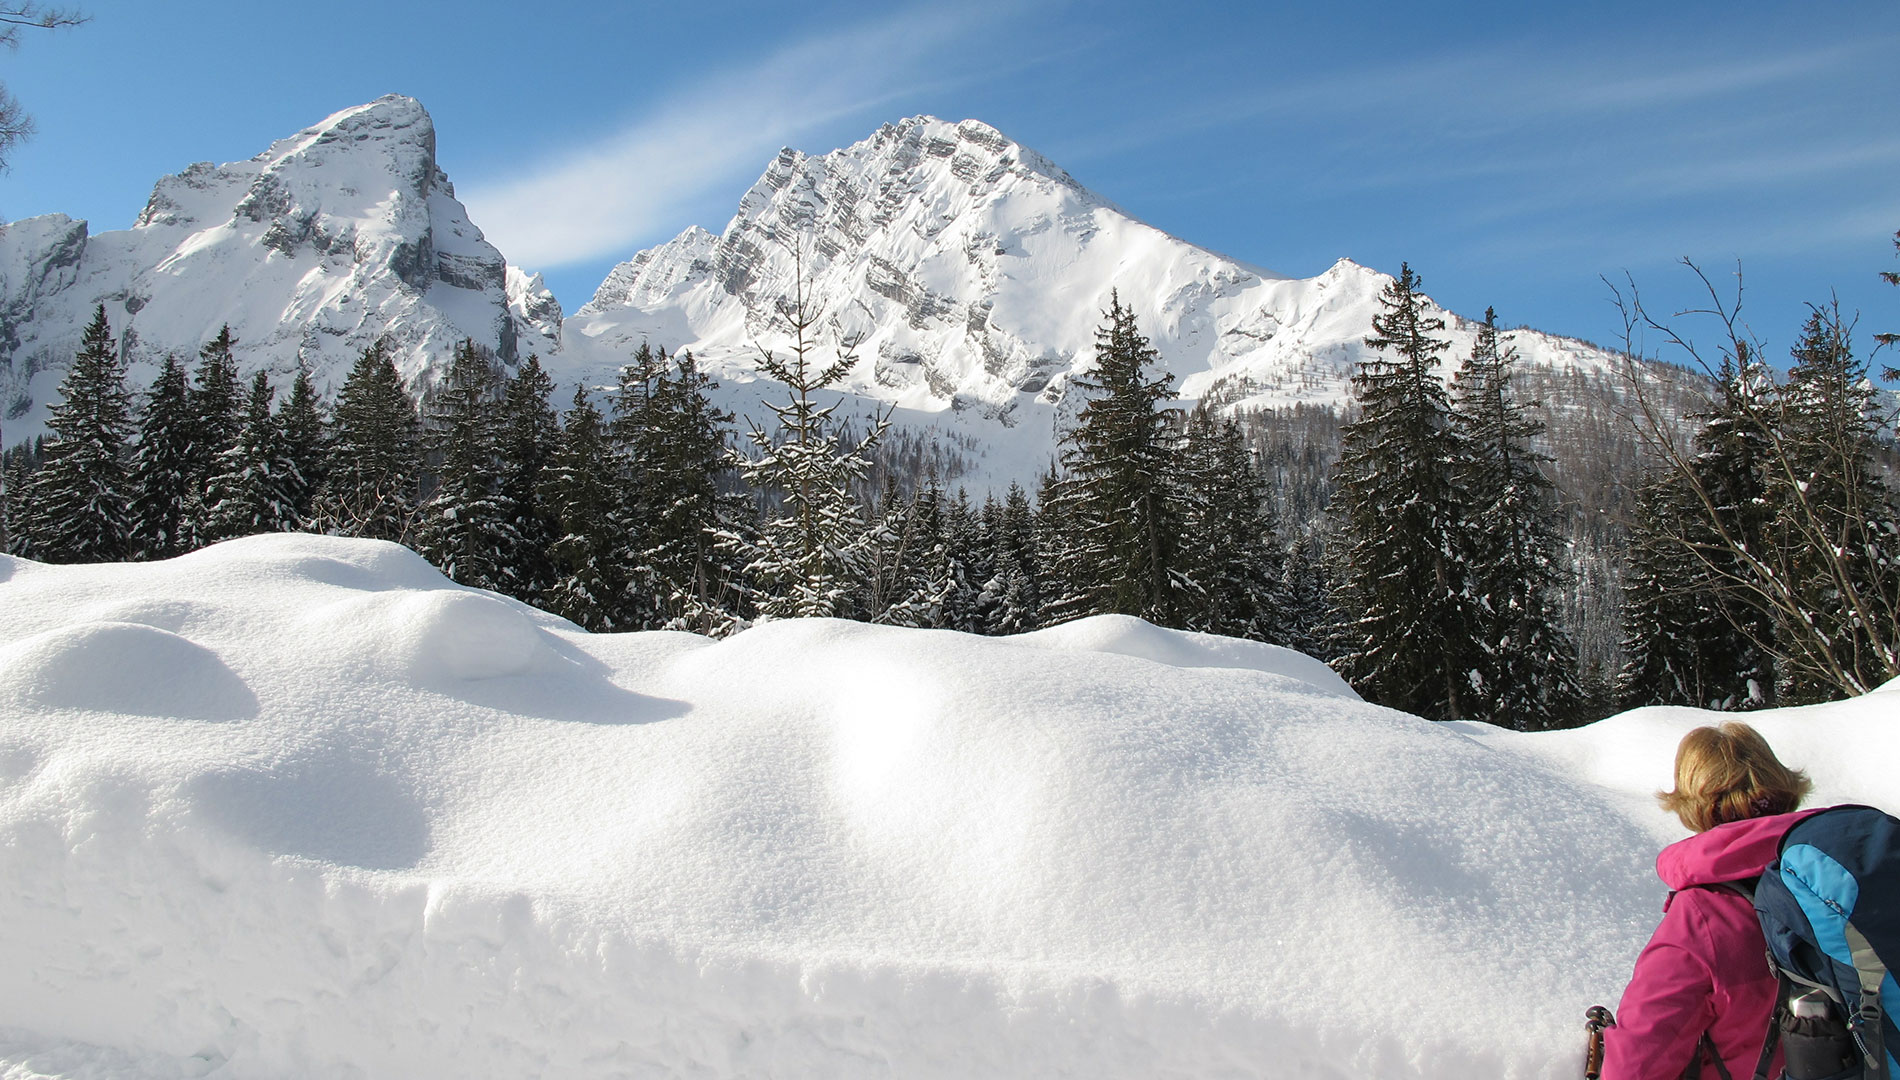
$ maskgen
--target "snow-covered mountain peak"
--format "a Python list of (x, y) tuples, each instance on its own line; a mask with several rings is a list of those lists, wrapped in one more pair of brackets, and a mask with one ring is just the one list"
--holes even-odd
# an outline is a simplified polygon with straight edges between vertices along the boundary
[(154, 362), (167, 351), (190, 355), (227, 323), (237, 337), (241, 364), (287, 375), (300, 364), (309, 366), (320, 384), (338, 385), (356, 355), (378, 339), (388, 341), (406, 378), (426, 384), (463, 337), (487, 345), (511, 363), (518, 352), (550, 353), (559, 346), (560, 307), (538, 282), (511, 290), (505, 260), (469, 219), (436, 159), (436, 133), (426, 108), (410, 97), (391, 95), (340, 112), (275, 143), (251, 159), (224, 164), (198, 163), (159, 181), (132, 229), (87, 236), (86, 224), (55, 216), (0, 227), (0, 399), (12, 441), (34, 435), (89, 315), (102, 302), (134, 365)]

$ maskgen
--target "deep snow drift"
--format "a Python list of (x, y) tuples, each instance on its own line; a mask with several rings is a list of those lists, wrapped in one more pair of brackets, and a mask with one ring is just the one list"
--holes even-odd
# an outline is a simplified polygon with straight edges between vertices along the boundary
[[(824, 621), (772, 623), (717, 644), (684, 634), (590, 635), (515, 602), (451, 585), (408, 550), (377, 542), (271, 535), (156, 564), (57, 567), (0, 559), (0, 1077), (1042, 1076), (1572, 1076), (1578, 1067), (1581, 1009), (1615, 998), (1663, 897), (1649, 862), (1679, 831), (1647, 798), (1667, 777), (1675, 740), (1706, 713), (1646, 709), (1572, 733), (1532, 736), (1424, 721), (1363, 703), (1322, 665), (1288, 651), (1105, 617), (1005, 640)], [(1821, 799), (1895, 803), (1896, 694), (1754, 717), (1780, 751), (1815, 774)]]

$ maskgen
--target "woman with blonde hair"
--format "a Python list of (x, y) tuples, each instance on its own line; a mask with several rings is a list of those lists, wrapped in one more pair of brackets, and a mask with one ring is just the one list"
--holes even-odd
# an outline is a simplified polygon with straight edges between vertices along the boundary
[(1675, 1080), (1680, 1077), (1752, 1077), (1779, 987), (1767, 964), (1764, 939), (1752, 902), (1743, 892), (1722, 886), (1755, 878), (1776, 859), (1783, 836), (1797, 821), (1817, 811), (1796, 812), (1812, 786), (1806, 774), (1782, 764), (1761, 734), (1746, 724), (1732, 721), (1691, 731), (1677, 747), (1673, 789), (1657, 796), (1695, 835), (1664, 848), (1657, 860), (1658, 875), (1671, 890), (1661, 923), (1639, 957), (1617, 1012), (1617, 1025), (1605, 1033), (1603, 1080)]

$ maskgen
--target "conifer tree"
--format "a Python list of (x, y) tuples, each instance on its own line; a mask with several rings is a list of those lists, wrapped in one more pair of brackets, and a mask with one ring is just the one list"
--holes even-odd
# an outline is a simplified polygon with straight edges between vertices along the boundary
[(1187, 628), (1223, 635), (1284, 644), (1285, 598), (1284, 561), (1265, 487), (1238, 424), (1231, 419), (1221, 420), (1203, 405), (1190, 416), (1184, 471), (1190, 498), (1185, 533), (1192, 538), (1193, 554), (1186, 562), (1193, 588), (1186, 619)]
[(1337, 607), (1349, 620), (1340, 630), (1345, 649), (1337, 664), (1356, 689), (1372, 701), (1434, 719), (1464, 719), (1475, 676), (1481, 669), (1476, 619), (1458, 541), (1465, 529), (1453, 468), (1459, 454), (1451, 427), (1448, 395), (1434, 368), (1448, 341), (1431, 336), (1446, 326), (1433, 312), (1408, 264), (1402, 264), (1401, 274), (1384, 289), (1366, 346), (1375, 351), (1362, 360), (1352, 380), (1361, 417), (1344, 428), (1334, 507), (1344, 549)]
[(879, 417), (858, 445), (847, 448), (831, 417), (838, 404), (821, 405), (814, 395), (840, 382), (857, 360), (850, 342), (841, 347), (831, 363), (820, 367), (815, 358), (818, 315), (807, 303), (801, 279), (797, 295), (783, 312), (793, 336), (792, 356), (785, 360), (762, 348), (761, 371), (789, 388), (789, 400), (767, 405), (776, 419), (774, 431), (755, 425), (747, 434), (753, 453), (740, 460), (741, 473), (754, 490), (777, 498), (777, 506), (766, 513), (750, 546), (746, 572), (754, 584), (758, 614), (764, 618), (847, 616), (866, 567), (868, 531), (851, 487), (869, 472), (873, 450), (890, 426), (888, 415)]
[(365, 348), (340, 391), (333, 416), (323, 486), (313, 515), (320, 530), (339, 534), (408, 542), (414, 524), (421, 466), (420, 428), (415, 406), (405, 389), (383, 340)]
[(196, 528), (201, 512), (193, 439), (194, 427), (184, 369), (176, 355), (168, 354), (149, 392), (140, 423), (140, 437), (132, 458), (131, 529), (136, 558), (165, 559), (196, 549), (200, 542)]
[(1617, 702), (1623, 708), (1657, 705), (1712, 706), (1733, 695), (1729, 657), (1719, 651), (1728, 644), (1732, 630), (1710, 587), (1710, 575), (1697, 549), (1708, 542), (1699, 498), (1684, 478), (1672, 470), (1651, 474), (1640, 488), (1636, 517), (1632, 525), (1622, 607), (1624, 664), (1616, 678)]
[(327, 437), (321, 404), (306, 367), (300, 363), (290, 391), (278, 414), (280, 447), (285, 465), (283, 488), (290, 512), (289, 528), (307, 528), (315, 512), (316, 499), (324, 484), (328, 454)]
[(415, 548), (452, 580), (475, 587), (506, 592), (514, 586), (513, 566), (503, 561), (516, 544), (517, 535), (499, 493), (500, 460), (496, 402), (497, 378), (486, 354), (469, 338), (456, 345), (443, 385), (430, 404), (430, 427), (424, 445), (439, 460), (437, 488), (423, 508)]
[(235, 340), (226, 324), (214, 338), (201, 348), (199, 361), (188, 396), (192, 419), (193, 474), (201, 508), (208, 507), (203, 497), (210, 478), (219, 470), (221, 455), (237, 443), (244, 421), (245, 402), (241, 388), (234, 351)]
[(1038, 555), (1039, 627), (1048, 627), (1086, 614), (1083, 575), (1077, 546), (1072, 494), (1053, 466), (1039, 481), (1034, 522), (1034, 540)]
[(1782, 702), (1797, 704), (1828, 700), (1843, 691), (1880, 685), (1892, 669), (1900, 601), (1900, 546), (1895, 537), (1893, 498), (1874, 466), (1881, 416), (1866, 364), (1854, 358), (1849, 333), (1836, 307), (1811, 309), (1771, 421), (1768, 496), (1773, 515), (1772, 580), (1786, 591), (1767, 590), (1777, 621), (1776, 634)]
[(593, 632), (624, 630), (619, 621), (626, 582), (614, 555), (623, 547), (617, 522), (618, 501), (613, 486), (615, 478), (608, 468), (610, 452), (605, 421), (587, 395), (585, 386), (578, 386), (565, 420), (560, 441), (543, 474), (541, 497), (557, 523), (558, 535), (548, 552), (554, 568), (554, 582), (545, 594), (546, 608)]
[(1104, 324), (1097, 328), (1094, 370), (1074, 380), (1074, 386), (1090, 397), (1064, 441), (1062, 463), (1066, 473), (1053, 492), (1074, 531), (1067, 557), (1070, 589), (1052, 604), (1047, 616), (1060, 620), (1098, 613), (1132, 614), (1161, 625), (1180, 626), (1187, 608), (1180, 545), (1188, 509), (1181, 483), (1180, 440), (1172, 413), (1164, 407), (1171, 398), (1172, 374), (1151, 377), (1147, 371), (1160, 358), (1138, 328), (1134, 314), (1112, 293)]
[(501, 465), (497, 492), (503, 520), (511, 527), (506, 548), (497, 555), (498, 564), (509, 568), (510, 594), (537, 607), (545, 591), (553, 585), (554, 571), (547, 551), (558, 537), (556, 516), (541, 498), (544, 472), (561, 442), (560, 421), (550, 401), (555, 384), (532, 353), (509, 382), (499, 409)]
[(934, 467), (928, 472), (925, 484), (909, 502), (902, 519), (903, 555), (897, 571), (897, 584), (893, 601), (874, 616), (873, 621), (918, 628), (943, 628), (951, 625), (953, 600), (960, 583), (951, 553), (946, 520), (947, 502)]
[(206, 540), (214, 541), (291, 529), (296, 518), (286, 484), (290, 467), (284, 455), (276, 418), (272, 414), (275, 392), (265, 371), (255, 372), (238, 441), (220, 456), (219, 466), (206, 486)]
[(746, 529), (746, 501), (736, 491), (727, 427), (734, 417), (712, 406), (710, 393), (717, 386), (699, 367), (690, 350), (670, 359), (662, 349), (657, 355), (647, 403), (647, 418), (634, 447), (642, 477), (643, 505), (637, 564), (642, 568), (654, 596), (659, 626), (713, 634), (730, 630), (743, 615), (741, 562), (717, 538)]
[(132, 431), (131, 399), (124, 383), (125, 371), (101, 304), (83, 335), (81, 347), (60, 389), (61, 401), (51, 407), (48, 425), (54, 434), (45, 447), (46, 461), (35, 473), (31, 491), (32, 514), (27, 523), (33, 557), (46, 562), (67, 563), (123, 560), (132, 554), (130, 503), (131, 488), (126, 445)]
[(1511, 394), (1513, 349), (1501, 348), (1494, 310), (1488, 308), (1471, 355), (1464, 360), (1454, 380), (1454, 420), (1459, 442), (1463, 507), (1461, 538), (1481, 650), (1480, 665), (1466, 707), (1466, 716), (1525, 730), (1544, 730), (1567, 718), (1583, 699), (1575, 646), (1559, 622), (1559, 591), (1565, 575), (1558, 561), (1562, 543), (1552, 487), (1541, 468), (1549, 459), (1531, 448), (1544, 429)]
[(1284, 613), (1278, 643), (1329, 663), (1337, 656), (1332, 646), (1332, 629), (1339, 621), (1331, 604), (1334, 588), (1322, 540), (1313, 532), (1300, 534), (1286, 553), (1284, 571)]
[(994, 553), (995, 570), (984, 592), (993, 599), (985, 607), (986, 632), (995, 635), (1014, 634), (1034, 629), (1041, 623), (1040, 554), (1037, 545), (1035, 517), (1027, 494), (1020, 485), (1012, 482), (1006, 494), (997, 525), (992, 534), (991, 546)]

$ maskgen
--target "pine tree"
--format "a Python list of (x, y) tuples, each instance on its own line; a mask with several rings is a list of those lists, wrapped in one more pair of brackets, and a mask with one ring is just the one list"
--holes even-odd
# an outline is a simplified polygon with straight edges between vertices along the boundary
[(637, 560), (655, 597), (659, 626), (711, 634), (725, 632), (743, 619), (742, 564), (718, 538), (745, 529), (746, 502), (736, 490), (727, 430), (734, 417), (712, 406), (710, 393), (717, 385), (700, 369), (690, 350), (670, 359), (662, 349), (657, 355), (647, 405), (647, 418), (634, 448), (641, 465), (644, 499)]
[(1337, 608), (1351, 620), (1339, 630), (1347, 648), (1337, 662), (1354, 687), (1372, 701), (1434, 719), (1464, 719), (1475, 676), (1481, 669), (1477, 620), (1457, 539), (1464, 534), (1463, 511), (1453, 472), (1457, 457), (1447, 392), (1434, 369), (1449, 342), (1432, 336), (1446, 325), (1432, 311), (1409, 264), (1402, 264), (1401, 274), (1384, 289), (1367, 346), (1375, 352), (1362, 361), (1352, 380), (1361, 417), (1344, 428), (1334, 507), (1344, 547)]
[(618, 500), (615, 493), (605, 421), (582, 387), (577, 387), (557, 448), (544, 471), (541, 498), (558, 524), (558, 536), (548, 551), (556, 577), (545, 595), (547, 609), (593, 632), (618, 631), (625, 581), (614, 555), (623, 547), (617, 520)]
[(808, 305), (801, 282), (797, 295), (784, 312), (794, 341), (789, 361), (762, 349), (760, 371), (787, 386), (791, 396), (785, 403), (767, 403), (777, 422), (772, 432), (756, 425), (746, 434), (754, 453), (740, 460), (741, 473), (753, 490), (778, 498), (778, 505), (763, 518), (745, 570), (754, 583), (757, 610), (762, 618), (848, 616), (850, 603), (865, 575), (868, 531), (851, 486), (869, 472), (873, 450), (890, 426), (888, 415), (879, 418), (858, 445), (847, 448), (831, 417), (838, 405), (820, 405), (813, 395), (840, 382), (857, 360), (850, 343), (840, 349), (832, 363), (819, 368), (814, 362), (816, 314)]
[(325, 480), (314, 515), (320, 530), (338, 534), (408, 542), (414, 524), (421, 466), (420, 430), (415, 406), (405, 389), (383, 342), (379, 340), (361, 354), (340, 392), (333, 416)]
[(1186, 562), (1193, 589), (1186, 620), (1188, 629), (1283, 644), (1286, 602), (1283, 558), (1266, 489), (1237, 422), (1220, 419), (1204, 406), (1196, 408), (1189, 421), (1184, 473), (1190, 496), (1185, 535), (1192, 537), (1193, 552)]
[(1072, 384), (1090, 397), (1064, 441), (1062, 463), (1066, 473), (1054, 492), (1074, 531), (1067, 557), (1070, 590), (1052, 604), (1047, 616), (1059, 620), (1099, 613), (1133, 614), (1160, 625), (1181, 626), (1186, 610), (1179, 545), (1188, 511), (1181, 483), (1180, 442), (1173, 414), (1164, 405), (1172, 398), (1170, 373), (1151, 378), (1147, 370), (1160, 358), (1138, 329), (1134, 314), (1112, 293), (1104, 324), (1097, 329), (1094, 370)]
[(1745, 553), (1765, 553), (1771, 539), (1773, 511), (1769, 503), (1767, 479), (1772, 451), (1763, 418), (1773, 386), (1771, 375), (1750, 349), (1743, 347), (1732, 363), (1725, 363), (1718, 375), (1718, 396), (1695, 443), (1698, 452), (1689, 464), (1705, 514), (1687, 527), (1685, 539), (1702, 565), (1701, 582), (1722, 615), (1726, 630), (1704, 646), (1712, 656), (1726, 659), (1726, 674), (1715, 677), (1702, 706), (1721, 710), (1773, 706), (1776, 686), (1774, 617), (1750, 582), (1754, 572)]
[(288, 528), (306, 528), (314, 516), (318, 493), (322, 490), (327, 470), (328, 445), (321, 405), (307, 368), (300, 364), (289, 394), (279, 413), (280, 450), (286, 467), (281, 479), (290, 514)]
[(995, 598), (986, 608), (986, 633), (999, 635), (1019, 633), (1035, 629), (1041, 622), (1040, 553), (1038, 549), (1035, 517), (1027, 494), (1020, 485), (1013, 482), (1006, 493), (997, 527), (993, 530), (991, 543), (995, 561), (995, 571), (984, 591)]
[(1777, 618), (1776, 637), (1782, 702), (1798, 704), (1829, 700), (1843, 691), (1879, 685), (1893, 668), (1896, 612), (1900, 612), (1900, 545), (1895, 541), (1893, 500), (1874, 465), (1881, 416), (1866, 364), (1854, 358), (1849, 333), (1836, 308), (1812, 308), (1773, 414), (1767, 496), (1772, 508), (1773, 581), (1786, 591), (1767, 590)]
[(1038, 587), (1040, 603), (1038, 627), (1048, 627), (1078, 616), (1083, 612), (1085, 584), (1078, 547), (1075, 541), (1076, 525), (1073, 513), (1073, 491), (1052, 467), (1039, 481), (1034, 522), (1034, 539), (1039, 559)]
[(129, 503), (131, 492), (127, 447), (132, 428), (130, 396), (124, 384), (125, 371), (101, 304), (83, 335), (81, 347), (60, 389), (61, 401), (51, 407), (48, 424), (54, 435), (45, 447), (46, 460), (35, 474), (31, 490), (32, 514), (27, 523), (34, 558), (59, 563), (126, 560), (133, 552)]
[(1711, 706), (1732, 694), (1733, 681), (1726, 676), (1730, 658), (1720, 652), (1733, 632), (1710, 587), (1710, 576), (1691, 538), (1705, 537), (1700, 502), (1690, 484), (1673, 470), (1650, 475), (1640, 489), (1636, 517), (1632, 525), (1622, 611), (1624, 664), (1616, 679), (1617, 703), (1624, 708), (1657, 705)]
[(135, 557), (146, 559), (167, 559), (194, 549), (201, 543), (195, 528), (201, 516), (199, 483), (195, 474), (194, 429), (184, 369), (177, 356), (168, 354), (149, 392), (140, 424), (140, 437), (132, 459), (132, 536)]
[(211, 479), (221, 468), (223, 455), (237, 443), (244, 423), (245, 406), (234, 353), (235, 340), (226, 324), (215, 337), (200, 349), (200, 359), (188, 396), (191, 413), (191, 439), (192, 473), (197, 495), (198, 519), (194, 524), (199, 532), (207, 531), (203, 514), (209, 507), (205, 491)]
[(291, 529), (294, 525), (294, 509), (285, 485), (290, 466), (283, 453), (276, 417), (272, 413), (275, 392), (265, 371), (255, 372), (238, 441), (220, 456), (219, 467), (206, 485), (206, 539), (214, 541)]
[(1332, 645), (1331, 628), (1339, 622), (1331, 603), (1334, 587), (1325, 554), (1325, 545), (1318, 534), (1310, 532), (1299, 536), (1287, 551), (1284, 568), (1284, 616), (1278, 643), (1329, 663), (1337, 657)]
[(934, 467), (928, 472), (925, 484), (903, 509), (901, 531), (901, 556), (897, 566), (892, 601), (873, 615), (873, 621), (918, 628), (943, 628), (951, 625), (953, 598), (960, 584), (950, 551), (946, 525), (946, 499)]
[(556, 517), (541, 497), (544, 473), (559, 445), (561, 434), (559, 418), (550, 402), (554, 385), (534, 354), (522, 362), (507, 388), (499, 409), (501, 467), (497, 494), (503, 519), (511, 529), (504, 549), (496, 555), (499, 564), (509, 569), (509, 595), (538, 606), (554, 580), (554, 570), (547, 551), (558, 537)]
[(506, 592), (514, 585), (513, 568), (502, 560), (515, 546), (518, 537), (498, 491), (501, 468), (496, 399), (498, 384), (487, 354), (469, 338), (455, 347), (443, 385), (431, 403), (426, 447), (439, 461), (437, 488), (424, 506), (416, 536), (416, 549), (452, 580), (475, 587)]
[(665, 379), (669, 358), (643, 340), (630, 362), (621, 368), (612, 402), (612, 417), (607, 430), (619, 501), (614, 516), (622, 545), (613, 557), (624, 567), (624, 585), (616, 624), (629, 629), (656, 629), (667, 621), (661, 606), (662, 584), (647, 557), (648, 525), (665, 496), (656, 490), (650, 467), (660, 452), (656, 392)]
[(1488, 308), (1472, 354), (1464, 361), (1454, 381), (1454, 418), (1461, 454), (1462, 540), (1482, 653), (1478, 676), (1466, 705), (1466, 716), (1525, 730), (1542, 730), (1567, 719), (1583, 699), (1575, 646), (1559, 622), (1560, 591), (1565, 575), (1558, 561), (1562, 542), (1552, 486), (1541, 467), (1550, 459), (1531, 450), (1543, 428), (1511, 394), (1513, 350), (1500, 347), (1494, 311)]

